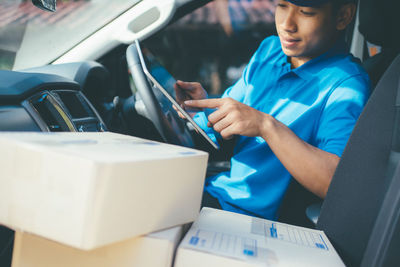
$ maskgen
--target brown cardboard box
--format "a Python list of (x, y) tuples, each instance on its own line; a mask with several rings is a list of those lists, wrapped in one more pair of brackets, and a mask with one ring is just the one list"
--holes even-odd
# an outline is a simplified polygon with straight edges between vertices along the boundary
[(12, 229), (29, 232), (73, 247), (88, 250), (166, 228), (191, 222), (198, 216), (206, 170), (208, 154), (200, 151), (112, 133), (0, 133), (0, 219), (0, 223)]
[(63, 245), (59, 243), (34, 235), (17, 231), (15, 237), (12, 267), (72, 267), (76, 266), (83, 267), (132, 267), (136, 266), (151, 267), (171, 267), (175, 251), (182, 234), (182, 227), (178, 226), (173, 228), (153, 233), (148, 235), (127, 240), (89, 251), (82, 250)]

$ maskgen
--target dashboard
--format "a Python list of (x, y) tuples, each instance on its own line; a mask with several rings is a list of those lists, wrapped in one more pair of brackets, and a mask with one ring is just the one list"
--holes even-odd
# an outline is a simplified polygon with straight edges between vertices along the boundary
[[(56, 132), (64, 131), (77, 132), (97, 132), (106, 131), (107, 127), (94, 107), (81, 90), (82, 86), (90, 87), (90, 80), (95, 80), (96, 73), (102, 72), (102, 78), (106, 72), (98, 63), (90, 62), (82, 62), (80, 63), (65, 64), (55, 67), (51, 65), (43, 67), (19, 72), (15, 71), (0, 71), (0, 131), (33, 131)], [(58, 75), (53, 73), (60, 73), (65, 74), (62, 76)]]

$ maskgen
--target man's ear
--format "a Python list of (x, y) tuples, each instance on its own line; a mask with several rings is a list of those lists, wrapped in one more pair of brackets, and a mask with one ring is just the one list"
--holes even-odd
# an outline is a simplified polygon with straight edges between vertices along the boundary
[(349, 3), (344, 5), (338, 10), (336, 20), (336, 29), (340, 31), (345, 29), (351, 22), (355, 14), (356, 9), (356, 5), (354, 4)]

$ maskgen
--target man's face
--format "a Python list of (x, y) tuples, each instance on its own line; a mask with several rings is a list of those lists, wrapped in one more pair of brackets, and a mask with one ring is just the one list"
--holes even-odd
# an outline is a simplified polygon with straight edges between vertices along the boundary
[(337, 35), (336, 20), (333, 13), (331, 4), (329, 3), (316, 8), (298, 6), (283, 0), (279, 0), (275, 16), (276, 27), (281, 43), (283, 51), (287, 56), (291, 57), (292, 64), (296, 67), (327, 51), (331, 46)]

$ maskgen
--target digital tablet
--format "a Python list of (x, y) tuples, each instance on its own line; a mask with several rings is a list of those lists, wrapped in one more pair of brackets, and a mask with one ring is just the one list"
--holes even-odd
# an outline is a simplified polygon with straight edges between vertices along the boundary
[(164, 69), (160, 63), (145, 50), (142, 51), (138, 40), (135, 40), (136, 48), (137, 48), (142, 68), (144, 73), (147, 77), (160, 91), (172, 104), (192, 125), (215, 149), (219, 149), (219, 145), (216, 139), (214, 140), (209, 137), (204, 131), (192, 118), (185, 109), (181, 107), (175, 98), (175, 91), (174, 87), (176, 80)]

